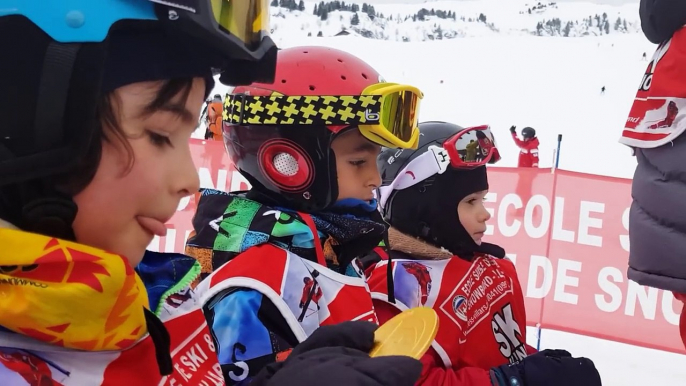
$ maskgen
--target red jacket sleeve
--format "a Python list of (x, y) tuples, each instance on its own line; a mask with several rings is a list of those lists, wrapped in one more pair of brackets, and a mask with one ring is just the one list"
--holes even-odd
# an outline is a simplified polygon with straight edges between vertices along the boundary
[(528, 149), (528, 144), (524, 141), (519, 139), (516, 133), (511, 133), (512, 135), (512, 137), (518, 147), (522, 149)]
[[(423, 366), (421, 377), (416, 384), (418, 386), (423, 385), (430, 386), (434, 385), (457, 386), (491, 386), (490, 373), (488, 369), (483, 369), (475, 367), (467, 367), (456, 369), (445, 369), (439, 355), (431, 348), (421, 359)], [(374, 304), (380, 324), (384, 323), (399, 313), (399, 310), (387, 303), (375, 300)]]

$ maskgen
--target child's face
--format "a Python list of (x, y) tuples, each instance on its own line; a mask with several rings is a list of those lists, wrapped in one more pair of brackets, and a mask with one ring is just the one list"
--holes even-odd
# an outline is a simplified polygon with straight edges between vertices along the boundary
[(458, 218), (465, 229), (473, 239), (477, 245), (481, 245), (481, 240), (486, 230), (486, 222), (492, 217), (486, 209), (484, 205), (484, 197), (489, 192), (485, 190), (483, 191), (474, 193), (469, 195), (460, 201), (457, 208)]
[(373, 192), (381, 183), (381, 178), (377, 168), (376, 159), (381, 150), (380, 146), (373, 143), (362, 136), (358, 129), (351, 129), (335, 138), (331, 146), (334, 151), (336, 162), (339, 195), (338, 200), (350, 198), (367, 201), (371, 201), (374, 197)]
[(154, 235), (167, 233), (163, 224), (171, 218), (182, 198), (196, 192), (199, 187), (199, 179), (191, 157), (189, 138), (196, 125), (196, 113), (204, 101), (205, 81), (197, 77), (184, 104), (181, 94), (171, 100), (172, 104), (147, 116), (142, 114), (142, 109), (156, 97), (160, 82), (147, 82), (128, 85), (115, 90), (121, 102), (113, 106), (122, 131), (126, 136), (133, 155), (133, 164), (122, 144), (118, 140), (103, 141), (101, 160), (92, 182), (81, 192), (74, 197), (78, 211), (73, 227), (78, 242), (125, 256), (133, 267), (139, 263)]

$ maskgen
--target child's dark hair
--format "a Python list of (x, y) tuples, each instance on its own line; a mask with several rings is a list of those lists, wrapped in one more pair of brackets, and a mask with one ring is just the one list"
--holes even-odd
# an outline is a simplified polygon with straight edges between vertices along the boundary
[[(132, 167), (135, 161), (133, 152), (128, 141), (128, 137), (120, 125), (120, 119), (117, 112), (121, 102), (116, 91), (100, 97), (96, 105), (96, 119), (98, 123), (94, 134), (94, 138), (86, 155), (76, 170), (60, 178), (57, 185), (66, 193), (73, 196), (83, 190), (92, 180), (99, 165), (102, 152), (102, 140), (111, 143), (117, 141), (122, 145), (128, 156), (128, 171)], [(181, 95), (180, 103), (184, 106), (193, 84), (193, 78), (177, 78), (163, 81), (155, 98), (148, 105), (143, 108), (143, 116), (150, 116), (164, 106), (169, 104), (177, 95)]]
[[(93, 179), (100, 163), (102, 152), (102, 145), (103, 141), (111, 142), (118, 141), (128, 155), (128, 171), (132, 167), (135, 161), (133, 151), (128, 141), (130, 137), (124, 131), (120, 124), (118, 113), (121, 102), (115, 90), (113, 92), (100, 96), (96, 103), (96, 121), (89, 147), (85, 156), (79, 161), (78, 165), (69, 172), (39, 180), (28, 181), (21, 184), (4, 186), (0, 188), (0, 218), (28, 231), (38, 231), (29, 226), (23, 212), (28, 198), (32, 196), (31, 191), (37, 189), (54, 189), (61, 194), (71, 198), (82, 191)], [(159, 88), (155, 97), (142, 111), (142, 116), (150, 116), (163, 107), (171, 104), (173, 99), (180, 95), (179, 103), (184, 107), (193, 85), (193, 78), (178, 78), (160, 82)], [(43, 230), (42, 233), (60, 238), (64, 233), (50, 234), (54, 232)]]

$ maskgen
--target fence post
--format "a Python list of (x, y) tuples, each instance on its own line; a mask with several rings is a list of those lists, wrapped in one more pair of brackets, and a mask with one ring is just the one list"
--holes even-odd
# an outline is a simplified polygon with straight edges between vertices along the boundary
[[(557, 182), (558, 175), (556, 171), (559, 165), (559, 157), (562, 138), (562, 134), (558, 134), (557, 147), (554, 152), (554, 163), (551, 168), (551, 173), (553, 177), (551, 193), (551, 217), (547, 233), (547, 241), (545, 257), (550, 260), (550, 248), (552, 240), (552, 231), (554, 222)], [(539, 319), (537, 325), (537, 350), (540, 350), (540, 346), (545, 304), (545, 296), (541, 300), (541, 307), (539, 315)]]

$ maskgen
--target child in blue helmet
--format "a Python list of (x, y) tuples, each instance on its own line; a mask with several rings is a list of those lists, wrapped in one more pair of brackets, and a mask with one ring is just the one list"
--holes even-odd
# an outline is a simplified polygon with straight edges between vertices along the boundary
[[(263, 31), (269, 26), (260, 16), (268, 13), (265, 2), (254, 2), (238, 8), (226, 2), (198, 1), (191, 6), (177, 7), (166, 2), (112, 0), (56, 2), (5, 0), (0, 13), (0, 87), (6, 97), (0, 103), (0, 335), (0, 383), (4, 386), (29, 385), (225, 385), (209, 328), (189, 284), (201, 273), (196, 260), (181, 255), (145, 253), (153, 236), (167, 233), (164, 224), (175, 212), (180, 199), (197, 191), (199, 182), (187, 142), (196, 125), (198, 111), (214, 85), (213, 76), (221, 72), (221, 81), (236, 84), (273, 79), (276, 48)], [(242, 21), (260, 31), (252, 33), (236, 32)]]

